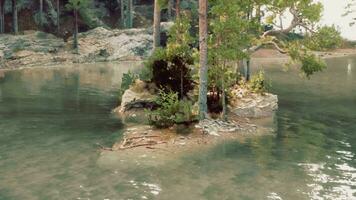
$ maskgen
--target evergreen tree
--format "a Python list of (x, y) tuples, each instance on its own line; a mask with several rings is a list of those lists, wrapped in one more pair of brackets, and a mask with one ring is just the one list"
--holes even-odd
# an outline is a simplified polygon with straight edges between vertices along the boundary
[(43, 12), (43, 0), (39, 0), (39, 24), (42, 29), (43, 27), (43, 17), (44, 19)]
[(78, 15), (79, 11), (88, 7), (89, 5), (89, 1), (87, 0), (69, 0), (68, 3), (67, 5), (66, 3), (66, 8), (69, 10), (73, 11), (74, 19), (74, 25), (73, 40), (73, 48), (76, 50), (78, 50)]
[(154, 3), (154, 12), (153, 29), (153, 43), (154, 49), (155, 49), (160, 46), (160, 32), (161, 14), (161, 6), (159, 0), (155, 0)]
[(0, 0), (0, 34), (5, 32), (5, 0)]
[(133, 15), (134, 11), (133, 0), (121, 0), (121, 18), (122, 26), (125, 28), (132, 28), (133, 26)]
[(60, 32), (60, 0), (56, 0), (56, 16), (57, 30), (58, 35)]
[(17, 0), (12, 0), (12, 30), (14, 34), (18, 34), (18, 15)]

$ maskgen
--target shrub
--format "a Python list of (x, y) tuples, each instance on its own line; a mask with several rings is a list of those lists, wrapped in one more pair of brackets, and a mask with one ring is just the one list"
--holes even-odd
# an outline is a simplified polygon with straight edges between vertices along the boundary
[(196, 120), (192, 110), (193, 107), (191, 102), (187, 100), (179, 100), (177, 93), (173, 92), (166, 93), (161, 90), (155, 102), (158, 106), (157, 110), (148, 111), (148, 119), (150, 124), (156, 127), (161, 128), (166, 128), (174, 125), (175, 124), (190, 123)]
[(259, 71), (258, 73), (252, 76), (250, 82), (248, 83), (248, 87), (254, 92), (259, 93), (263, 93), (267, 91), (267, 83), (265, 79), (265, 75), (263, 71)]
[(155, 83), (156, 86), (168, 93), (172, 91), (178, 94), (179, 99), (183, 99), (183, 97), (187, 95), (188, 92), (194, 88), (194, 82), (191, 73), (191, 68), (190, 66), (194, 64), (193, 56), (193, 51), (191, 47), (192, 39), (189, 33), (190, 28), (189, 19), (183, 16), (177, 20), (169, 32), (169, 37), (166, 49), (158, 48), (155, 51), (145, 64), (145, 67), (140, 76), (142, 80)]
[(124, 94), (125, 90), (129, 89), (129, 88), (135, 81), (136, 80), (139, 78), (138, 75), (133, 73), (129, 71), (128, 73), (124, 73), (122, 78), (121, 85), (119, 91), (119, 99), (121, 99), (123, 94)]

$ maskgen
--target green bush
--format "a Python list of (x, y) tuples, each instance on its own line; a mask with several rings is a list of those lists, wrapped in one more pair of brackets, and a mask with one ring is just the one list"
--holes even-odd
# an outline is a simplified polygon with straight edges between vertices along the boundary
[(171, 91), (178, 93), (178, 97), (181, 99), (186, 96), (188, 92), (194, 88), (194, 84), (191, 67), (194, 63), (193, 56), (193, 51), (191, 47), (192, 39), (189, 33), (190, 28), (189, 19), (183, 16), (177, 20), (169, 32), (169, 37), (166, 49), (158, 48), (155, 51), (145, 64), (145, 68), (140, 75), (140, 79), (149, 82), (155, 83), (156, 86), (168, 93)]
[(150, 124), (158, 128), (166, 128), (174, 125), (175, 124), (190, 123), (195, 121), (195, 116), (193, 113), (193, 106), (191, 102), (187, 100), (179, 100), (177, 93), (172, 92), (166, 93), (161, 90), (155, 102), (158, 106), (157, 110), (152, 110), (148, 111), (148, 119)]
[(128, 73), (124, 73), (122, 78), (121, 85), (119, 91), (119, 99), (121, 100), (123, 93), (124, 95), (125, 90), (129, 89), (130, 87), (139, 77), (137, 74), (133, 73), (130, 70)]

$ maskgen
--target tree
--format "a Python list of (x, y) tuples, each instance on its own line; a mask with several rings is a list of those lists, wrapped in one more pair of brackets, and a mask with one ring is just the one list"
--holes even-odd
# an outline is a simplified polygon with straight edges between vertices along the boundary
[(43, 28), (43, 17), (44, 19), (43, 12), (43, 0), (39, 0), (39, 8), (40, 6), (39, 11), (39, 23), (41, 28)]
[[(283, 54), (288, 54), (291, 58), (291, 62), (297, 62), (301, 63), (301, 71), (308, 77), (314, 73), (320, 71), (326, 67), (325, 63), (317, 56), (312, 53), (304, 44), (303, 40), (288, 40), (287, 35), (302, 28), (304, 29), (311, 35), (315, 34), (314, 25), (320, 20), (323, 7), (321, 3), (316, 2), (312, 0), (275, 0), (269, 1), (265, 0), (245, 1), (211, 0), (210, 11), (211, 22), (209, 25), (210, 34), (209, 39), (212, 43), (209, 49), (209, 68), (215, 69), (215, 77), (208, 77), (207, 68), (207, 48), (206, 44), (207, 40), (207, 2), (204, 0), (199, 0), (199, 22), (200, 70), (199, 97), (200, 118), (203, 120), (207, 112), (207, 86), (208, 82), (215, 81), (220, 88), (223, 96), (225, 96), (226, 89), (230, 82), (228, 78), (231, 71), (229, 68), (231, 62), (235, 59), (243, 60), (248, 72), (249, 66), (249, 59), (251, 54), (264, 46), (268, 45), (273, 47)], [(277, 23), (287, 13), (291, 15), (292, 19), (289, 26), (284, 26), (283, 23)], [(225, 97), (222, 98), (223, 110), (226, 114), (226, 106)], [(246, 80), (250, 73), (246, 73)], [(265, 12), (268, 16), (263, 16)], [(216, 80), (210, 80), (212, 78)]]
[(176, 9), (176, 18), (179, 18), (180, 14), (180, 0), (176, 0), (176, 6), (175, 11)]
[(18, 34), (18, 15), (17, 2), (16, 0), (12, 0), (12, 16), (13, 14), (12, 19), (13, 33), (16, 34)]
[(233, 70), (232, 63), (237, 60), (248, 57), (241, 47), (246, 47), (251, 36), (248, 31), (253, 30), (254, 26), (246, 19), (241, 19), (240, 16), (236, 15), (240, 8), (240, 4), (238, 2), (229, 0), (220, 0), (212, 3), (212, 7), (210, 13), (212, 17), (209, 29), (211, 33), (209, 40), (209, 87), (210, 91), (217, 91), (218, 100), (221, 100), (222, 106), (222, 114), (224, 120), (227, 120), (227, 89), (236, 83), (236, 70)]
[(160, 46), (160, 31), (161, 13), (161, 6), (159, 0), (155, 0), (154, 3), (154, 12), (153, 29), (153, 43), (154, 49), (155, 49)]
[(312, 50), (315, 50), (320, 51), (334, 49), (338, 48), (342, 45), (343, 39), (342, 39), (340, 31), (337, 30), (335, 26), (325, 26), (318, 28), (318, 30), (312, 35), (307, 37), (306, 40), (306, 46)]
[[(266, 45), (270, 45), (272, 46), (281, 53), (289, 55), (293, 62), (300, 62), (302, 72), (308, 77), (314, 73), (320, 71), (326, 67), (325, 63), (321, 61), (321, 59), (312, 53), (308, 48), (303, 45), (303, 41), (295, 40), (290, 41), (286, 40), (286, 36), (298, 29), (305, 29), (305, 32), (312, 37), (318, 31), (315, 31), (315, 24), (320, 21), (323, 8), (322, 4), (320, 2), (316, 2), (312, 0), (297, 0), (279, 1), (275, 0), (264, 4), (266, 7), (265, 13), (271, 13), (266, 18), (266, 23), (273, 27), (270, 29), (260, 29), (254, 36), (252, 41), (253, 45), (245, 50), (250, 54), (262, 47)], [(282, 23), (278, 24), (278, 22), (285, 14), (290, 14), (292, 17), (289, 26), (284, 27)], [(254, 17), (250, 20), (254, 21)], [(262, 23), (260, 27), (264, 27)]]
[(73, 42), (73, 48), (76, 50), (78, 50), (78, 13), (79, 11), (88, 7), (89, 1), (87, 0), (69, 0), (67, 6), (66, 4), (66, 8), (69, 10), (72, 10), (74, 15), (74, 25)]
[(0, 34), (5, 32), (5, 0), (0, 0)]
[(207, 16), (208, 4), (207, 0), (199, 0), (199, 43), (200, 57), (199, 66), (200, 70), (199, 75), (199, 113), (200, 119), (205, 119), (208, 112), (207, 102), (208, 72), (208, 48), (207, 44), (208, 30), (208, 23)]
[(125, 28), (132, 28), (133, 26), (133, 0), (121, 0), (121, 18), (122, 26)]
[(56, 14), (57, 14), (56, 16), (57, 30), (58, 35), (60, 32), (60, 1), (58, 0), (56, 0)]
[(172, 9), (174, 2), (174, 0), (168, 0), (167, 10), (168, 20), (171, 21), (172, 21)]

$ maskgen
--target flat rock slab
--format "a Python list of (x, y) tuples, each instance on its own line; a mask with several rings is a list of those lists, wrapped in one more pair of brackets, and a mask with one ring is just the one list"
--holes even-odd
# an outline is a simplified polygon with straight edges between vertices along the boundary
[(250, 94), (247, 94), (249, 95), (241, 98), (237, 98), (234, 103), (230, 108), (230, 111), (234, 114), (240, 117), (249, 118), (260, 118), (269, 117), (273, 116), (275, 112), (278, 108), (278, 99), (277, 95), (266, 93), (260, 94), (254, 93)]

